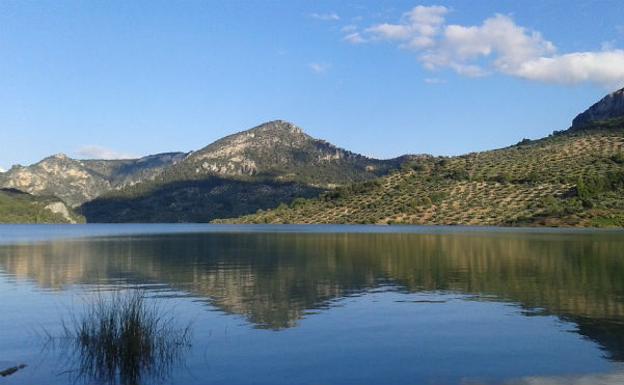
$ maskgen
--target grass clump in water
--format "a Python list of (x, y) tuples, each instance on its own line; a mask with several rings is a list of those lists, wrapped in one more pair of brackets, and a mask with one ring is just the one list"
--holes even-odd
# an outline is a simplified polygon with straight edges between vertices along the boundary
[(154, 380), (163, 380), (167, 378), (172, 365), (180, 361), (182, 355), (190, 346), (190, 325), (183, 328), (176, 328), (173, 316), (161, 308), (155, 303), (149, 304), (144, 293), (138, 289), (126, 293), (116, 292), (108, 298), (99, 295), (95, 301), (87, 305), (85, 311), (81, 316), (73, 318), (71, 324), (64, 323), (64, 340), (68, 342), (76, 356), (79, 368), (77, 370), (79, 377), (86, 377), (101, 383), (132, 385), (141, 384), (141, 378), (150, 377)]

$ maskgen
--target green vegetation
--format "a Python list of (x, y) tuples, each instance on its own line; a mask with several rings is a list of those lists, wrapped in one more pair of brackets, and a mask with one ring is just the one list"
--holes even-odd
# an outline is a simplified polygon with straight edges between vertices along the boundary
[(240, 218), (217, 221), (228, 223), (344, 223), (510, 225), (585, 226), (622, 226), (624, 215), (624, 121), (611, 120), (586, 127), (559, 133), (540, 140), (524, 140), (513, 146), (502, 149), (453, 157), (439, 157), (423, 156), (405, 163), (401, 169), (377, 180), (354, 184), (323, 193), (318, 198), (294, 202), (288, 207), (283, 206)]
[(210, 177), (205, 179), (174, 182), (162, 185), (157, 183), (143, 183), (105, 196), (85, 204), (81, 208), (81, 213), (91, 222), (123, 223), (128, 222), (154, 222), (167, 223), (190, 222), (208, 222), (216, 218), (248, 214), (275, 207), (284, 202), (289, 202), (299, 197), (310, 198), (318, 195), (321, 189), (294, 183), (258, 179), (251, 181)]
[(169, 315), (158, 307), (148, 305), (142, 291), (135, 290), (127, 294), (114, 293), (109, 299), (99, 296), (95, 302), (89, 304), (80, 318), (74, 318), (71, 324), (65, 324), (62, 341), (69, 342), (78, 356), (80, 364), (77, 373), (82, 377), (101, 383), (115, 383), (131, 385), (141, 383), (140, 379), (147, 375), (162, 378), (166, 377), (168, 368), (179, 359), (184, 350), (190, 346), (190, 326), (180, 329), (175, 328), (173, 313)]
[(67, 217), (61, 213), (54, 212), (49, 205), (62, 203), (59, 199), (52, 197), (47, 197), (35, 196), (13, 189), (0, 189), (0, 223), (59, 223), (84, 222), (84, 220), (67, 208), (69, 217)]

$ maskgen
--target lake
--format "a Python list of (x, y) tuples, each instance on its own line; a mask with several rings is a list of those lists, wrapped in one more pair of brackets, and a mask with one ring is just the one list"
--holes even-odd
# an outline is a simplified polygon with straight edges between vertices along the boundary
[(128, 383), (124, 378), (95, 379), (80, 374), (81, 359), (60, 344), (50, 343), (49, 336), (61, 335), (64, 320), (79, 317), (93, 298), (143, 289), (147, 300), (172, 313), (176, 324), (192, 326), (192, 342), (163, 373), (143, 372), (138, 378), (140, 383), (193, 384), (341, 385), (416, 384), (624, 384), (624, 235), (623, 231), (394, 226), (80, 225), (74, 226), (0, 225), (0, 370), (23, 363), (28, 366), (0, 379), (0, 384)]

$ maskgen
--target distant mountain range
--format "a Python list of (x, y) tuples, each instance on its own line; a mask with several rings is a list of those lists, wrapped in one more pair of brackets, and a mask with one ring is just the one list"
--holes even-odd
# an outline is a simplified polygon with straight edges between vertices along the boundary
[[(273, 121), (221, 139), (197, 151), (186, 153), (168, 153), (127, 160), (75, 160), (61, 154), (52, 156), (30, 166), (15, 166), (0, 175), (0, 188), (11, 189), (11, 200), (17, 190), (29, 194), (20, 197), (23, 203), (28, 195), (38, 208), (38, 196), (56, 200), (67, 206), (68, 217), (58, 221), (80, 220), (81, 215), (88, 222), (193, 222), (294, 223), (387, 223), (529, 225), (572, 225), (579, 226), (624, 225), (624, 88), (607, 96), (574, 119), (571, 128), (540, 140), (526, 140), (507, 148), (455, 157), (414, 156), (409, 155), (387, 160), (371, 159), (311, 137), (289, 122)], [(22, 221), (4, 219), (0, 210), (0, 221)], [(30, 214), (28, 222), (39, 222)], [(44, 221), (56, 221), (46, 217)]]
[(182, 153), (169, 153), (147, 156), (139, 159), (121, 160), (80, 160), (72, 159), (63, 154), (57, 154), (46, 158), (30, 166), (15, 165), (5, 173), (0, 174), (0, 186), (6, 188), (14, 188), (35, 195), (41, 195), (56, 196), (72, 207), (76, 207), (85, 202), (93, 199), (113, 189), (120, 189), (144, 181), (152, 179), (165, 168), (183, 160), (186, 154)]
[(206, 222), (214, 219), (254, 213), (260, 209), (268, 209), (301, 197), (315, 197), (321, 192), (341, 185), (377, 178), (398, 167), (411, 157), (407, 156), (389, 160), (372, 159), (337, 147), (324, 141), (312, 138), (293, 124), (282, 121), (273, 121), (221, 139), (195, 152), (159, 154), (131, 160), (74, 160), (62, 154), (52, 156), (30, 166), (15, 166), (5, 173), (0, 174), (0, 187), (17, 189), (38, 196), (57, 196), (91, 222)]

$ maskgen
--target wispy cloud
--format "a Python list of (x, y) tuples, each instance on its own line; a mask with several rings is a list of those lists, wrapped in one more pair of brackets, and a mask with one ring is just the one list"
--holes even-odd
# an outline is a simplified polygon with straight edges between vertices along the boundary
[(367, 42), (359, 32), (354, 32), (344, 36), (343, 40), (344, 40), (352, 44), (360, 44), (365, 43)]
[(325, 21), (336, 21), (340, 20), (340, 16), (337, 14), (333, 12), (329, 13), (314, 13), (310, 14), (310, 17), (314, 19)]
[(330, 64), (326, 63), (313, 62), (308, 64), (309, 69), (313, 72), (317, 74), (322, 74), (327, 72), (331, 66)]
[(93, 145), (87, 145), (78, 149), (76, 152), (77, 157), (83, 159), (130, 159), (137, 158), (136, 155), (120, 152), (107, 148), (101, 146)]
[(348, 24), (350, 25), (346, 25), (341, 28), (340, 31), (344, 33), (351, 33), (357, 30), (357, 26), (353, 24)]
[(6, 169), (5, 169), (1, 167), (0, 168), (0, 173), (6, 172)]
[(500, 73), (529, 80), (547, 83), (571, 85), (582, 83), (591, 83), (610, 88), (624, 86), (624, 50), (616, 48), (613, 43), (603, 44), (601, 50), (581, 52), (558, 53), (555, 44), (543, 37), (541, 33), (516, 24), (510, 16), (497, 14), (486, 19), (479, 25), (464, 25), (448, 24), (445, 19), (450, 10), (443, 6), (417, 6), (405, 13), (396, 23), (385, 23), (372, 25), (360, 31), (354, 30), (345, 33), (344, 40), (353, 44), (358, 44), (383, 41), (392, 43), (403, 49), (416, 53), (421, 64), (429, 70), (450, 69), (461, 75), (472, 77), (486, 76), (492, 73)]
[(446, 83), (446, 81), (445, 79), (437, 78), (425, 78), (424, 81), (425, 83), (434, 85), (437, 84), (442, 84)]

